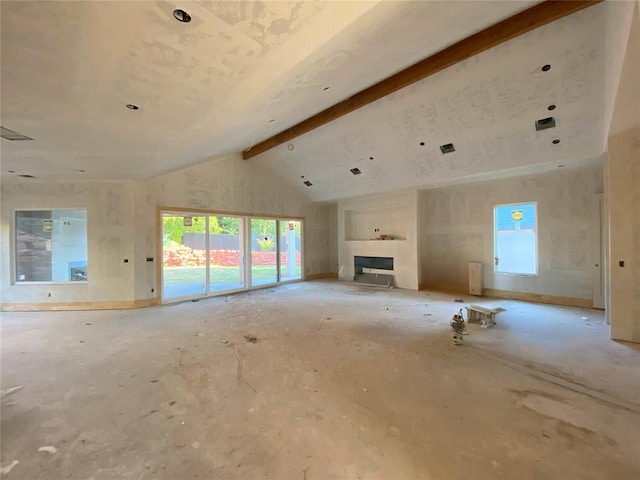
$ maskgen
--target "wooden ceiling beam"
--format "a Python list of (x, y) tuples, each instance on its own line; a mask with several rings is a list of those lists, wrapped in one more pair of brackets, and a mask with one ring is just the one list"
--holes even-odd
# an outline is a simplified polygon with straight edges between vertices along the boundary
[(460, 41), (421, 61), (379, 82), (279, 133), (249, 148), (242, 152), (243, 159), (247, 160), (319, 127), (434, 74), (523, 34), (601, 2), (604, 0), (547, 0)]

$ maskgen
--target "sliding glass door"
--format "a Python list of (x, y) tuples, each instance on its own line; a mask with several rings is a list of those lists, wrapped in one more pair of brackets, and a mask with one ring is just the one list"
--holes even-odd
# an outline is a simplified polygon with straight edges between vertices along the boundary
[(237, 290), (245, 288), (244, 248), (244, 219), (237, 217), (209, 216), (209, 292), (216, 293)]
[(206, 284), (207, 280), (206, 257), (207, 252), (204, 233), (206, 226), (206, 216), (162, 215), (163, 268), (162, 275), (162, 286), (163, 298), (181, 299), (203, 296), (207, 293)]
[(251, 288), (302, 279), (302, 234), (302, 222), (298, 220), (283, 220), (238, 216), (191, 214), (187, 211), (178, 213), (172, 212), (162, 212), (162, 268), (161, 272), (162, 300), (168, 302), (190, 299), (244, 290)]
[(278, 283), (277, 239), (277, 229), (276, 220), (258, 218), (251, 218), (251, 285), (253, 286)]
[(301, 279), (302, 275), (301, 262), (301, 222), (294, 220), (285, 221), (280, 219), (279, 223), (280, 267), (280, 281), (288, 281)]

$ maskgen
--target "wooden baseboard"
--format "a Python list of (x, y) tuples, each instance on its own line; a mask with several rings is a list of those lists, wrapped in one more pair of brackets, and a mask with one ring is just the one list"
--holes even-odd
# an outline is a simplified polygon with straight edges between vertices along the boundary
[(588, 299), (540, 294), (527, 293), (510, 291), (491, 289), (483, 289), (483, 295), (486, 296), (499, 298), (519, 300), (537, 303), (541, 303), (557, 305), (587, 308), (593, 308), (593, 304), (592, 299)]
[(431, 290), (444, 292), (449, 293), (456, 293), (469, 294), (468, 289), (460, 286), (426, 282), (419, 285), (419, 290)]
[(108, 310), (131, 309), (148, 307), (161, 304), (158, 298), (147, 299), (132, 301), (91, 302), (71, 302), (49, 303), (8, 303), (0, 304), (0, 311), (7, 312), (18, 312), (23, 311), (27, 312), (34, 311), (74, 311), (97, 310)]
[(304, 281), (315, 280), (319, 279), (332, 278), (336, 279), (338, 278), (338, 274), (333, 272), (329, 272), (325, 273), (315, 274), (305, 275)]
[[(567, 306), (586, 308), (593, 308), (593, 303), (591, 299), (587, 299), (538, 294), (491, 289), (484, 288), (483, 291), (483, 296), (498, 298), (518, 300), (530, 302)], [(430, 290), (439, 291), (447, 293), (463, 294), (470, 295), (467, 288), (462, 287), (455, 285), (451, 285), (435, 283), (421, 283), (419, 290)]]

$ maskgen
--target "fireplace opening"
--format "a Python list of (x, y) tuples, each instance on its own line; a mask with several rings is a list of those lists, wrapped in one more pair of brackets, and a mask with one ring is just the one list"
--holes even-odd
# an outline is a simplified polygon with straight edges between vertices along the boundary
[(354, 259), (354, 270), (355, 274), (362, 274), (364, 269), (394, 270), (394, 261), (393, 257), (377, 257), (355, 256)]
[[(393, 284), (394, 259), (391, 257), (378, 257), (354, 256), (354, 281), (363, 283), (391, 287)], [(390, 273), (380, 273), (379, 270), (387, 271)]]

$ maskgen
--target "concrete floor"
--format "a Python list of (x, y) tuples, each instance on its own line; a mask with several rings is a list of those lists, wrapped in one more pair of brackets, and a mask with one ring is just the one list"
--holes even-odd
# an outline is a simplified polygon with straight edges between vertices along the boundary
[[(378, 289), (330, 281), (301, 283), (232, 296), (131, 311), (26, 313), (2, 313), (2, 389), (23, 385), (22, 389), (2, 398), (1, 467), (14, 466), (5, 476), (9, 479), (298, 479), (636, 479), (640, 477), (640, 346), (611, 342), (600, 311), (465, 297), (467, 301), (504, 307), (496, 326), (487, 330), (471, 324), (463, 347), (452, 346), (449, 319), (462, 305), (452, 296), (434, 293)], [(246, 334), (257, 336), (256, 344), (245, 341)], [(55, 447), (55, 452), (37, 451), (42, 446)]]

